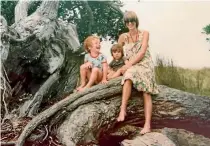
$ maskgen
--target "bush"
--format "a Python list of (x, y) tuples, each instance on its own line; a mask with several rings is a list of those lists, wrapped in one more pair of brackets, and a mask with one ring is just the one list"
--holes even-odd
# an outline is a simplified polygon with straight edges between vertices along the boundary
[(155, 68), (156, 76), (156, 80), (158, 84), (165, 85), (169, 87), (174, 88), (193, 93), (208, 96), (210, 96), (210, 68), (205, 68), (197, 70), (190, 69), (186, 69), (178, 67), (174, 65), (173, 60), (167, 60), (161, 57), (157, 56), (156, 62), (157, 64)]

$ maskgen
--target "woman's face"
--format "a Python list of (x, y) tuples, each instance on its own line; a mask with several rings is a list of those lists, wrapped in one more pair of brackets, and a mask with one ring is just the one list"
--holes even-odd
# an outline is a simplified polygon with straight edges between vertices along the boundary
[(137, 28), (136, 25), (136, 19), (134, 18), (129, 18), (125, 20), (125, 23), (129, 30), (136, 29)]

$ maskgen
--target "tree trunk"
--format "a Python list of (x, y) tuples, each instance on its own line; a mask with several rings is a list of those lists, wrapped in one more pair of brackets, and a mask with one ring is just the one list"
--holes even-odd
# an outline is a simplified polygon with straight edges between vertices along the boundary
[[(26, 15), (28, 14), (29, 3), (30, 4), (33, 2), (29, 0), (29, 1), (20, 0), (16, 6), (15, 9), (15, 21), (16, 23), (12, 25), (12, 28), (16, 30), (20, 37), (20, 38), (24, 38), (29, 36), (32, 33), (44, 33), (41, 29), (43, 26), (44, 25), (51, 22), (57, 18), (58, 7), (59, 5), (59, 1), (48, 1), (44, 0), (41, 4), (39, 8), (32, 14), (30, 16)], [(41, 39), (41, 36), (39, 36), (39, 39)], [(47, 32), (50, 33), (51, 35), (51, 32)]]
[[(80, 44), (75, 26), (72, 24), (57, 20), (57, 16), (59, 1), (50, 1), (44, 0), (36, 11), (29, 16), (26, 15), (31, 1), (21, 1), (20, 0), (17, 5), (15, 11), (16, 22), (7, 30), (6, 19), (0, 17), (6, 21), (1, 21), (6, 25), (1, 25), (1, 29), (5, 31), (1, 31), (1, 36), (8, 36), (2, 39), (7, 43), (2, 43), (4, 48), (0, 55), (4, 58), (4, 63), (12, 88), (12, 95), (15, 101), (10, 107), (9, 112), (13, 111), (20, 117), (26, 117), (24, 116), (32, 117), (37, 114), (42, 103), (47, 101), (51, 97), (55, 97), (59, 95), (61, 97), (73, 91), (77, 83), (77, 79), (82, 56), (77, 52), (80, 46)], [(59, 91), (55, 93), (54, 88), (58, 88), (55, 91)], [(25, 99), (21, 99), (22, 96)]]
[[(62, 109), (68, 112), (69, 114), (59, 128), (57, 133), (60, 140), (64, 145), (76, 145), (81, 143), (83, 144), (88, 142), (97, 140), (101, 127), (107, 126), (106, 130), (109, 130), (116, 122), (116, 118), (118, 114), (121, 100), (121, 95), (122, 87), (120, 86), (121, 78), (118, 78), (111, 81), (106, 85), (98, 85), (91, 88), (81, 93), (75, 93), (70, 95), (64, 99), (38, 115), (27, 125), (19, 138), (18, 143), (20, 146), (23, 142), (37, 126), (45, 121), (51, 116), (57, 112), (62, 113), (61, 111)], [(210, 118), (210, 98), (208, 97), (199, 96), (164, 86), (159, 86), (161, 91), (161, 92), (158, 96), (154, 98), (153, 105), (153, 119), (171, 119), (176, 118), (176, 119), (188, 117), (198, 117), (204, 120), (208, 121)], [(140, 119), (144, 117), (143, 102), (140, 97), (140, 93), (133, 91), (131, 100), (129, 101), (128, 110), (128, 115), (132, 120), (136, 120)]]
[(15, 8), (15, 21), (16, 23), (20, 21), (21, 20), (25, 19), (28, 15), (28, 13), (29, 5), (33, 2), (31, 0), (25, 1), (27, 0), (19, 0)]

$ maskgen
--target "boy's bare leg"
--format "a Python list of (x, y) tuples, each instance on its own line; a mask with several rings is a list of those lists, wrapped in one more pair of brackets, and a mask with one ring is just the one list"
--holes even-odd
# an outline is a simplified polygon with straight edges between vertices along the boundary
[(125, 80), (125, 82), (123, 86), (122, 96), (122, 100), (121, 107), (119, 115), (117, 119), (118, 123), (120, 121), (124, 121), (126, 114), (126, 112), (128, 100), (130, 98), (132, 86), (132, 81), (128, 79), (129, 80)]
[(152, 109), (152, 99), (150, 94), (144, 92), (143, 94), (144, 102), (144, 107), (145, 119), (145, 123), (143, 128), (140, 133), (143, 134), (150, 132), (151, 132), (151, 125)]
[(118, 77), (121, 75), (121, 70), (119, 69), (115, 72), (114, 72), (110, 78), (111, 79)]
[(82, 88), (78, 91), (83, 91), (84, 89), (92, 87), (95, 83), (98, 84), (102, 79), (102, 75), (103, 75), (101, 70), (98, 68), (93, 68), (91, 72), (89, 80), (85, 87)]
[(85, 64), (84, 64), (80, 66), (80, 77), (81, 81), (80, 86), (76, 89), (79, 90), (85, 86), (86, 84), (86, 80), (88, 77), (90, 73), (90, 70), (86, 68)]
[(110, 80), (114, 74), (116, 72), (112, 70), (110, 71), (109, 72), (107, 76), (107, 80)]

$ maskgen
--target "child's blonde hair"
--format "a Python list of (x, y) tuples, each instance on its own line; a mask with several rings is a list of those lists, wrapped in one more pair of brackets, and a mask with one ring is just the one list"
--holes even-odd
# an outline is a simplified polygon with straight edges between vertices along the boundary
[(88, 36), (84, 41), (84, 49), (88, 52), (90, 52), (89, 47), (93, 46), (92, 45), (92, 41), (95, 39), (99, 39), (99, 40), (101, 39), (97, 36), (95, 36), (91, 35), (93, 36)]
[(113, 52), (120, 51), (122, 54), (122, 58), (124, 56), (123, 47), (122, 45), (118, 44), (114, 44), (111, 48), (111, 54), (113, 57)]

